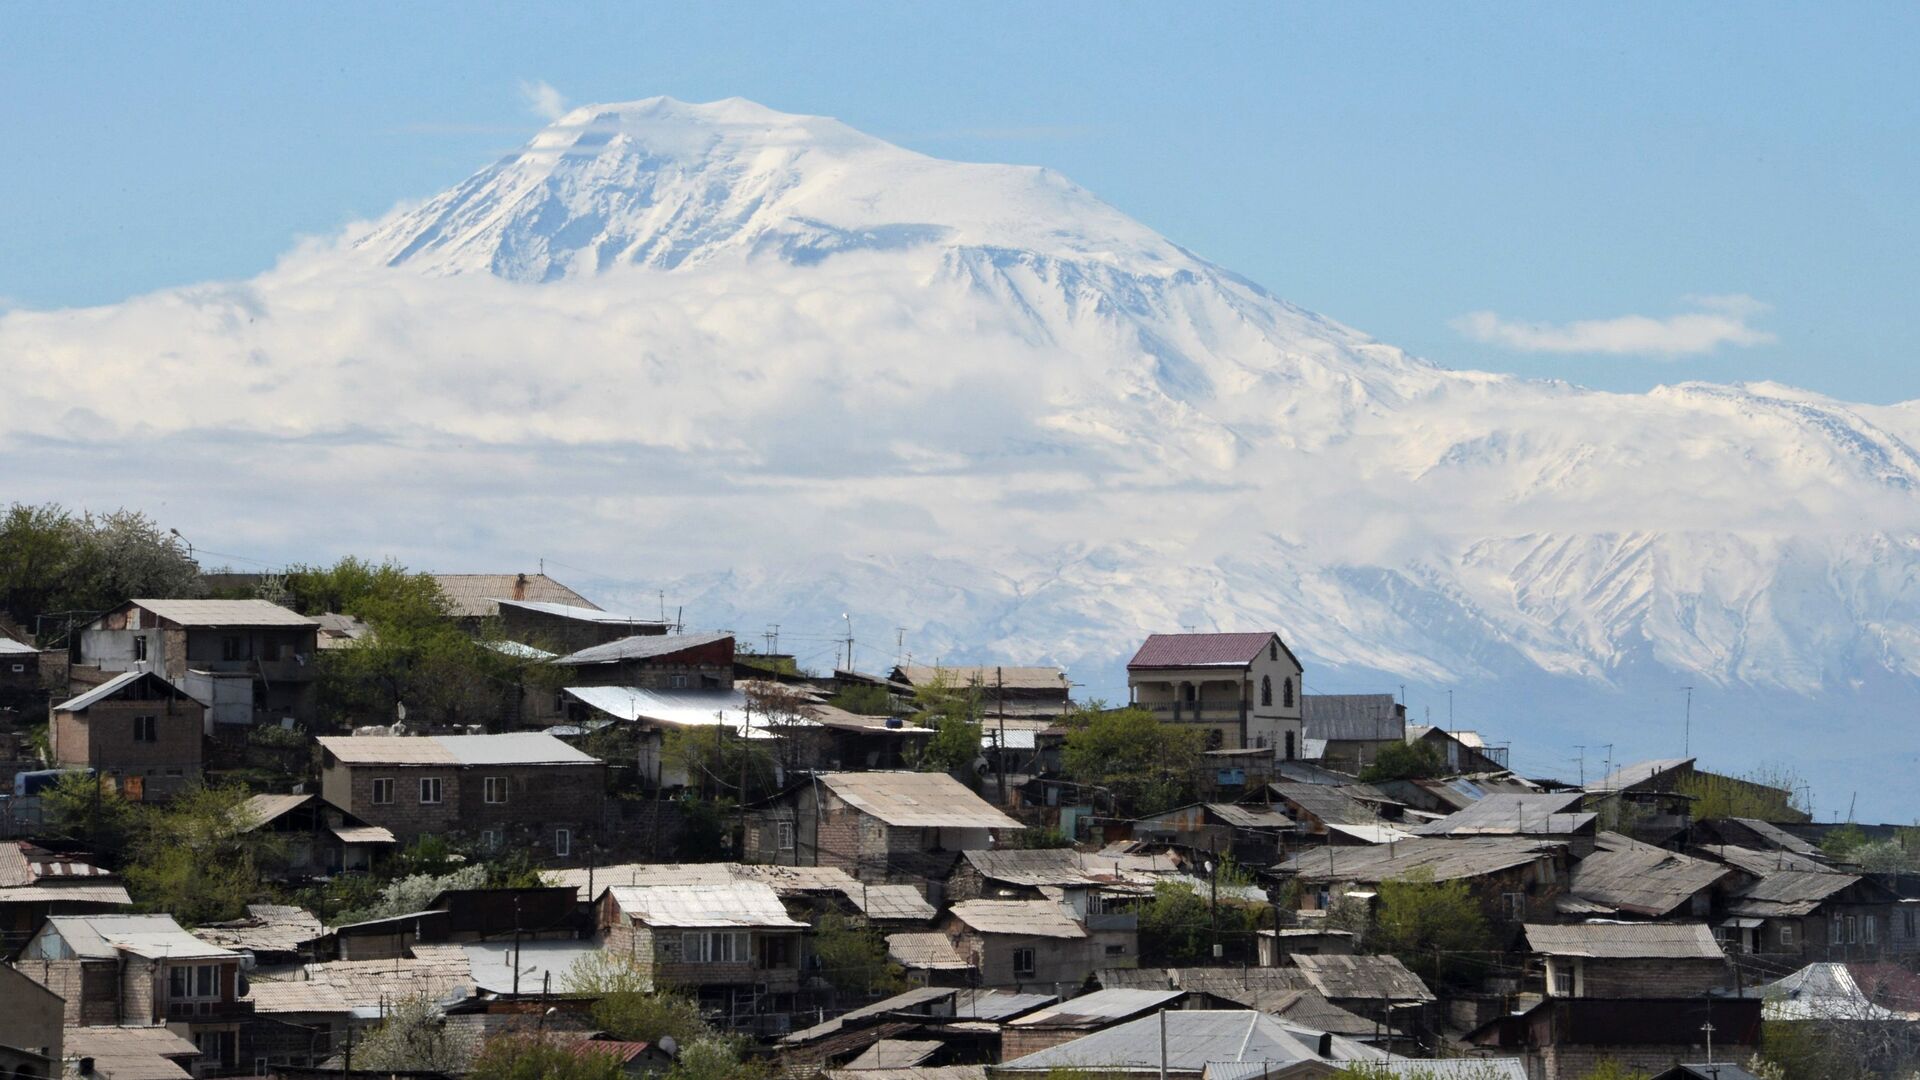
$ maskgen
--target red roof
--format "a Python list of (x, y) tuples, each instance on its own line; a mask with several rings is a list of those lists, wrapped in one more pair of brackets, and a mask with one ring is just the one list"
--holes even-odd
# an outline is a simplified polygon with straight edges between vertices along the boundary
[(1236, 633), (1154, 634), (1149, 636), (1127, 665), (1129, 669), (1202, 666), (1239, 665), (1252, 663), (1276, 635), (1270, 632)]

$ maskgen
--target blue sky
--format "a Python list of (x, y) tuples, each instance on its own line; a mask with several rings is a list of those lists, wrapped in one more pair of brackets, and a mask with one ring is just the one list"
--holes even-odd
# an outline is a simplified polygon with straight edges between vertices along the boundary
[(1628, 390), (1684, 379), (1785, 381), (1847, 398), (1880, 402), (1920, 398), (1919, 262), (1920, 86), (1911, 59), (1920, 9), (1887, 5), (1332, 6), (958, 5), (692, 5), (520, 8), (415, 3), (404, 5), (7, 6), (0, 14), (0, 137), (12, 151), (0, 177), (0, 298), (32, 308), (105, 302), (158, 287), (256, 273), (297, 240), (449, 186), (539, 126), (521, 84), (542, 79), (574, 103), (667, 94), (694, 101), (741, 95), (787, 111), (822, 113), (936, 156), (1053, 165), (1174, 240), (1296, 301), (1447, 365), (1512, 371)]

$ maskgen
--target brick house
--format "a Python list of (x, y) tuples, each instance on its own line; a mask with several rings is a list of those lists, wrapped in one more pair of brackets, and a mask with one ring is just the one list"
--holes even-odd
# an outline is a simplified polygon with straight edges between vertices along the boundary
[(1702, 923), (1526, 925), (1526, 945), (1544, 967), (1544, 992), (1553, 997), (1591, 998), (1698, 997), (1734, 987), (1734, 971), (1709, 927)]
[(312, 718), (319, 622), (264, 600), (180, 600), (134, 599), (95, 620), (80, 632), (78, 663), (111, 673), (143, 669), (159, 672), (213, 707), (213, 723), (238, 726), (290, 717), (303, 722)]
[(758, 805), (746, 815), (744, 858), (748, 862), (803, 866), (836, 866), (863, 881), (945, 879), (960, 852), (992, 847), (993, 831), (1025, 828), (946, 774), (911, 772), (823, 772)]
[(551, 736), (534, 732), (459, 736), (321, 736), (321, 797), (366, 824), (387, 829), (402, 843), (429, 833), (475, 839), (488, 848), (514, 847), (561, 860), (576, 858), (579, 847), (598, 832), (604, 808), (605, 764)]
[(1247, 633), (1152, 634), (1127, 664), (1130, 704), (1150, 711), (1161, 721), (1192, 726), (1204, 732), (1208, 749), (1270, 748), (1282, 759), (1301, 757), (1303, 725), (1300, 689), (1304, 669), (1276, 632)]
[(245, 809), (253, 823), (248, 831), (263, 830), (273, 834), (283, 845), (284, 854), (274, 869), (281, 874), (295, 878), (370, 870), (376, 859), (392, 851), (397, 841), (390, 829), (368, 824), (315, 794), (256, 794), (248, 802)]
[(1101, 963), (1093, 954), (1092, 936), (1065, 906), (1052, 900), (1009, 900), (973, 899), (953, 905), (942, 928), (957, 952), (979, 973), (977, 986), (1067, 994), (1080, 986)]
[(240, 995), (241, 953), (194, 938), (167, 915), (53, 916), (23, 949), (17, 966), (23, 973), (64, 998), (67, 1027), (182, 1025), (202, 1053), (201, 1068), (210, 1073), (234, 1072), (240, 1065), (239, 1033), (254, 1010)]
[(752, 1018), (780, 1016), (791, 1012), (800, 983), (803, 935), (808, 925), (792, 918), (772, 886), (759, 882), (737, 881), (728, 884), (700, 885), (611, 886), (601, 892), (596, 904), (596, 923), (603, 949), (630, 958), (651, 990), (675, 987), (696, 992), (706, 1010), (726, 1017), (732, 1027), (747, 1027), (762, 1023)]
[(26, 942), (51, 915), (104, 913), (131, 905), (131, 899), (117, 876), (90, 863), (88, 856), (51, 851), (25, 841), (0, 841), (0, 952), (8, 953)]
[(125, 671), (88, 691), (51, 707), (49, 735), (54, 763), (68, 769), (93, 769), (112, 780), (131, 799), (163, 799), (194, 783), (201, 775), (208, 710), (202, 703), (162, 676), (150, 671)]

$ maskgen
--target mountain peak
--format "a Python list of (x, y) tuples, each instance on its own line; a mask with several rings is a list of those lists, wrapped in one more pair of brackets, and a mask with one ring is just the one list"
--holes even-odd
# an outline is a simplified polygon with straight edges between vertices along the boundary
[(739, 97), (698, 104), (656, 97), (576, 108), (533, 136), (526, 146), (416, 208), (395, 212), (358, 240), (356, 246), (387, 264), (438, 274), (480, 273), (533, 282), (590, 276), (627, 264), (667, 269), (725, 258), (774, 257), (801, 264), (852, 251), (931, 245), (1008, 250), (1042, 256), (1167, 269), (1194, 265), (1192, 257), (1063, 177), (1043, 168), (944, 161), (890, 144), (831, 118), (784, 113)]

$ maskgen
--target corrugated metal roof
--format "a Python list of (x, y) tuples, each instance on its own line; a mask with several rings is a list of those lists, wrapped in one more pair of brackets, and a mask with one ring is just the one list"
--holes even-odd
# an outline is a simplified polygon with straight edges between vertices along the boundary
[(1584, 793), (1576, 791), (1547, 794), (1528, 794), (1504, 792), (1489, 793), (1468, 807), (1435, 821), (1414, 827), (1411, 831), (1419, 835), (1438, 836), (1509, 835), (1566, 836), (1588, 828), (1596, 821), (1596, 814), (1570, 811), (1584, 799)]
[(462, 947), (454, 944), (424, 944), (414, 943), (411, 958), (332, 961), (311, 964), (302, 969), (312, 983), (330, 986), (355, 1007), (375, 1006), (401, 999), (423, 997), (436, 1001), (470, 997), (473, 989), (470, 964)]
[(1436, 881), (1444, 881), (1481, 876), (1527, 864), (1556, 850), (1553, 844), (1529, 838), (1432, 838), (1418, 837), (1390, 844), (1354, 847), (1328, 847), (1303, 850), (1281, 864), (1280, 871), (1293, 873), (1307, 881), (1375, 883), (1422, 869), (1430, 871)]
[(1069, 999), (1053, 1006), (1010, 1021), (1008, 1026), (1095, 1027), (1120, 1021), (1140, 1013), (1170, 1004), (1187, 994), (1184, 990), (1112, 988), (1100, 990)]
[(879, 1069), (863, 1069), (857, 1072), (846, 1069), (831, 1069), (823, 1071), (828, 1080), (987, 1080), (987, 1065), (956, 1065), (930, 1067), (925, 1066)]
[(721, 633), (692, 633), (694, 634), (637, 635), (581, 650), (553, 661), (559, 665), (574, 666), (653, 659), (671, 655), (678, 652), (723, 641), (731, 642), (734, 635)]
[(1617, 769), (1588, 788), (1589, 792), (1604, 793), (1628, 790), (1642, 785), (1663, 774), (1692, 764), (1695, 758), (1677, 759), (1654, 759), (1630, 764)]
[(958, 953), (950, 939), (938, 932), (904, 932), (887, 935), (886, 939), (890, 956), (894, 961), (911, 970), (971, 970), (973, 965)]
[(1573, 925), (1526, 924), (1524, 928), (1529, 947), (1536, 953), (1553, 956), (1618, 959), (1724, 959), (1724, 953), (1706, 924), (1642, 923), (1588, 923)]
[(554, 737), (537, 731), (493, 734), (449, 736), (322, 736), (316, 741), (345, 764), (420, 765), (582, 765), (599, 764), (598, 760)]
[(3, 634), (0, 634), (0, 655), (23, 656), (33, 655), (37, 656), (40, 650), (31, 645), (17, 641)]
[(486, 602), (497, 606), (503, 605), (523, 610), (583, 622), (606, 625), (657, 626), (673, 626), (672, 620), (640, 618), (629, 614), (605, 611), (596, 607), (565, 603), (531, 600), (518, 600), (502, 597), (489, 597)]
[(1777, 824), (1754, 818), (1733, 818), (1732, 820), (1750, 830), (1763, 840), (1783, 850), (1809, 856), (1818, 856), (1823, 853), (1816, 845), (1781, 828)]
[(1397, 826), (1382, 823), (1352, 824), (1329, 822), (1325, 827), (1330, 831), (1356, 839), (1368, 844), (1380, 845), (1399, 842), (1414, 838), (1415, 834)]
[(845, 1069), (860, 1071), (906, 1068), (917, 1066), (933, 1057), (946, 1044), (940, 1040), (882, 1039), (869, 1047), (846, 1065)]
[(910, 664), (895, 668), (895, 678), (917, 687), (931, 686), (940, 683), (956, 687), (964, 687), (975, 684), (990, 690), (996, 687), (1012, 690), (1055, 690), (1065, 693), (1069, 687), (1068, 675), (1060, 668), (1045, 666), (937, 666)]
[(960, 991), (954, 999), (954, 1014), (956, 1018), (992, 1021), (1004, 1021), (1049, 1005), (1058, 1000), (1056, 995), (1011, 992), (1003, 990), (970, 988)]
[(951, 914), (972, 930), (983, 933), (1074, 939), (1087, 938), (1087, 932), (1061, 904), (1048, 900), (1005, 900), (975, 899), (952, 905)]
[(1207, 810), (1230, 825), (1245, 828), (1292, 828), (1292, 820), (1280, 812), (1265, 807), (1247, 806), (1228, 803), (1206, 803)]
[(75, 712), (84, 710), (96, 703), (111, 698), (134, 683), (146, 678), (158, 680), (180, 696), (189, 700), (196, 700), (160, 675), (151, 671), (134, 670), (120, 673), (91, 689), (53, 707), (54, 711)]
[(62, 1043), (67, 1057), (126, 1057), (143, 1055), (161, 1057), (199, 1055), (201, 1050), (194, 1042), (164, 1026), (111, 1026), (76, 1025), (65, 1028)]
[[(1315, 1045), (1320, 1034), (1253, 1010), (1172, 1010), (1165, 1012), (1165, 1064), (1169, 1071), (1200, 1073), (1210, 1062), (1241, 1061), (1277, 1064), (1319, 1059)], [(1157, 1071), (1162, 1063), (1161, 1015), (1154, 1015), (1128, 1022), (1001, 1064), (999, 1071), (1044, 1072), (1054, 1069)], [(1332, 1060), (1375, 1060), (1385, 1055), (1340, 1036), (1333, 1037)]]
[(236, 958), (240, 955), (232, 950), (203, 941), (191, 935), (168, 914), (140, 915), (64, 915), (48, 917), (48, 924), (78, 957), (93, 959), (114, 959), (122, 952), (150, 959), (203, 959)]
[(200, 926), (191, 931), (194, 936), (215, 946), (255, 952), (295, 952), (302, 943), (323, 935), (324, 928), (317, 916), (298, 906), (288, 905), (248, 904), (248, 916), (242, 920)]
[(1704, 845), (1696, 850), (1755, 877), (1791, 870), (1819, 873), (1826, 872), (1840, 872), (1822, 861), (1788, 850), (1759, 850), (1732, 845)]
[[(580, 686), (565, 688), (565, 693), (601, 712), (623, 721), (652, 723), (680, 727), (702, 727), (721, 726), (756, 737), (774, 737), (764, 710), (750, 710), (748, 697), (742, 689), (655, 689), (621, 686)], [(783, 718), (779, 726), (785, 728), (818, 726), (816, 722), (808, 719)]]
[(1347, 741), (1400, 741), (1404, 739), (1406, 723), (1394, 694), (1304, 694), (1300, 697), (1304, 736), (1313, 739)]
[(621, 911), (636, 920), (655, 927), (805, 929), (808, 924), (791, 919), (773, 888), (757, 882), (735, 882), (721, 885), (613, 886), (609, 889)]
[(1830, 897), (1862, 881), (1860, 877), (1841, 873), (1794, 871), (1767, 874), (1738, 895), (1729, 905), (1729, 914), (1764, 917), (1802, 916), (1813, 912)]
[(1617, 912), (1656, 917), (1666, 916), (1689, 902), (1692, 897), (1730, 875), (1727, 867), (1638, 842), (1612, 831), (1597, 837), (1596, 850), (1580, 861), (1573, 873), (1568, 891), (1581, 900)]
[(327, 983), (283, 981), (270, 981), (255, 979), (248, 982), (248, 993), (240, 1000), (252, 1002), (257, 1013), (266, 1014), (345, 1014), (353, 1007), (335, 987)]
[(1094, 887), (1134, 884), (1150, 887), (1155, 876), (1121, 869), (1115, 859), (1098, 857), (1065, 848), (1059, 849), (1022, 849), (970, 850), (962, 853), (963, 860), (986, 879), (1026, 887), (1056, 886), (1071, 887)]
[(397, 843), (397, 839), (391, 831), (383, 827), (375, 826), (349, 826), (343, 825), (329, 829), (333, 835), (344, 843)]
[(258, 599), (227, 600), (161, 599), (134, 599), (129, 603), (183, 627), (225, 627), (240, 628), (263, 627), (319, 627), (318, 621), (266, 600)]
[(925, 1006), (952, 999), (960, 991), (949, 987), (914, 987), (893, 996), (852, 1009), (822, 1023), (787, 1034), (780, 1041), (788, 1045), (812, 1042), (832, 1035), (847, 1027), (849, 1022), (892, 1013), (921, 1013)]
[(1406, 968), (1398, 958), (1390, 955), (1344, 955), (1294, 954), (1291, 959), (1314, 989), (1329, 999), (1355, 999), (1431, 1002), (1437, 999), (1420, 978)]
[(432, 736), (320, 736), (315, 741), (345, 764), (429, 765), (450, 766), (458, 764), (452, 754)]
[(254, 822), (248, 829), (256, 829), (267, 824), (307, 803), (314, 796), (298, 794), (255, 794), (243, 805), (242, 814)]
[(1126, 666), (1131, 669), (1207, 666), (1243, 666), (1254, 661), (1276, 635), (1270, 632), (1245, 632), (1237, 633), (1151, 634)]
[(1341, 789), (1324, 784), (1277, 781), (1268, 786), (1272, 794), (1303, 813), (1325, 824), (1338, 823), (1356, 825), (1378, 823), (1378, 815)]
[(575, 591), (543, 574), (433, 574), (434, 579), (449, 601), (454, 617), (490, 617), (498, 614), (497, 604), (490, 597), (503, 597), (591, 608), (596, 606)]
[(1750, 995), (1764, 998), (1763, 1015), (1765, 1020), (1863, 1021), (1899, 1021), (1913, 1018), (1877, 1005), (1860, 987), (1845, 963), (1826, 962), (1810, 964), (1777, 981), (1753, 988)]
[(1024, 829), (1024, 825), (1001, 812), (945, 773), (900, 772), (834, 772), (818, 774), (818, 780), (851, 806), (890, 825), (909, 827), (934, 827)]
[(516, 989), (515, 971), (518, 966), (518, 993), (523, 996), (547, 993), (560, 994), (571, 991), (571, 972), (576, 963), (601, 951), (597, 941), (524, 941), (517, 946), (510, 940), (469, 942), (463, 946), (476, 987), (483, 992), (512, 995)]

